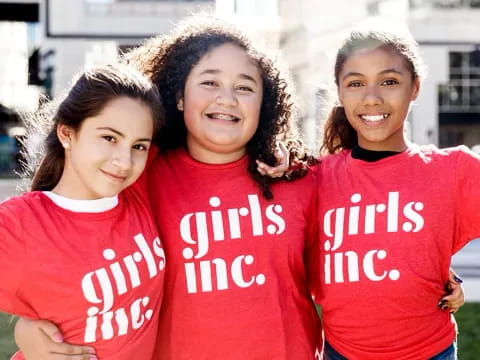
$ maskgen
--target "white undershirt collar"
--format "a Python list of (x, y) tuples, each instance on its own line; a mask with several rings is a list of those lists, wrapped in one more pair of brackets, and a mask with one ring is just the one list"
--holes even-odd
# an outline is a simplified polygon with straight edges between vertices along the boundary
[(81, 200), (68, 198), (57, 194), (51, 191), (42, 191), (42, 193), (52, 200), (56, 205), (62, 208), (73, 212), (92, 213), (98, 213), (107, 211), (112, 209), (117, 206), (118, 202), (118, 196), (102, 198), (98, 199), (90, 200)]

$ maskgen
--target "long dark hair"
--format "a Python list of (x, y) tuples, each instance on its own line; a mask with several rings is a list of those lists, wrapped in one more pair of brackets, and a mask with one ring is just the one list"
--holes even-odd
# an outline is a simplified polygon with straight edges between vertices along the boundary
[[(379, 48), (393, 51), (403, 57), (406, 64), (412, 75), (412, 80), (421, 79), (424, 74), (425, 68), (419, 54), (418, 45), (410, 34), (404, 33), (396, 33), (379, 30), (361, 30), (352, 32), (345, 40), (337, 53), (334, 71), (336, 85), (339, 86), (339, 75), (346, 61), (353, 52), (362, 49), (374, 49)], [(326, 154), (332, 154), (337, 153), (345, 149), (351, 149), (358, 144), (358, 139), (357, 134), (353, 127), (349, 123), (344, 110), (343, 106), (334, 106), (327, 119), (324, 126), (324, 130), (323, 143), (321, 149), (321, 153)]]
[(204, 16), (189, 19), (178, 27), (170, 34), (150, 39), (140, 47), (125, 55), (126, 61), (134, 65), (151, 78), (158, 88), (165, 108), (166, 122), (158, 141), (158, 146), (163, 152), (186, 145), (187, 131), (182, 113), (177, 108), (177, 101), (183, 94), (186, 81), (190, 72), (203, 56), (215, 48), (225, 44), (233, 44), (245, 50), (257, 65), (263, 81), (263, 96), (258, 129), (245, 147), (249, 158), (248, 170), (250, 175), (260, 187), (265, 198), (269, 199), (273, 197), (269, 185), (277, 180), (260, 175), (257, 171), (256, 158), (271, 165), (275, 163), (274, 151), (277, 140), (282, 140), (289, 150), (291, 164), (295, 164), (289, 179), (295, 179), (305, 175), (307, 166), (315, 161), (299, 137), (295, 121), (295, 111), (291, 95), (291, 86), (273, 59), (258, 50), (248, 38), (237, 29), (215, 18)]
[(122, 64), (96, 67), (81, 74), (63, 99), (46, 103), (33, 115), (24, 119), (28, 134), (25, 143), (25, 156), (27, 160), (25, 175), (33, 175), (31, 190), (38, 190), (45, 191), (52, 190), (58, 183), (63, 173), (65, 158), (65, 151), (57, 135), (57, 127), (62, 123), (77, 132), (86, 118), (98, 115), (108, 102), (119, 97), (128, 97), (140, 101), (150, 108), (154, 122), (154, 132), (158, 131), (163, 119), (162, 107), (157, 89), (146, 77), (135, 69)]

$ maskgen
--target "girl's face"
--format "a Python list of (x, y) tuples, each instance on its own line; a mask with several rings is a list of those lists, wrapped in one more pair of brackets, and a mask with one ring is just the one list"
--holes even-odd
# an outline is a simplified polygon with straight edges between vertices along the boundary
[(57, 132), (60, 140), (65, 148), (65, 165), (63, 174), (60, 181), (53, 190), (59, 194), (74, 199), (94, 199), (114, 196), (134, 182), (144, 170), (153, 133), (153, 120), (150, 109), (140, 101), (126, 97), (120, 97), (109, 102), (97, 116), (86, 118), (82, 123), (80, 129), (76, 132), (64, 125), (59, 126)]
[(184, 119), (187, 130), (187, 145), (190, 155), (196, 160), (207, 163), (225, 163), (237, 160), (245, 154), (245, 146), (255, 133), (258, 126), (261, 106), (263, 97), (263, 88), (262, 79), (257, 65), (247, 54), (243, 49), (233, 44), (227, 43), (213, 49), (203, 56), (187, 77), (183, 98), (179, 98), (178, 105), (179, 110), (184, 112)]
[(412, 74), (402, 56), (389, 49), (378, 48), (357, 50), (347, 58), (339, 75), (338, 95), (349, 122), (356, 131), (360, 147), (371, 150), (403, 151), (407, 147), (403, 133), (404, 123), (409, 110), (410, 102), (416, 99), (419, 89), (419, 79), (412, 80)]

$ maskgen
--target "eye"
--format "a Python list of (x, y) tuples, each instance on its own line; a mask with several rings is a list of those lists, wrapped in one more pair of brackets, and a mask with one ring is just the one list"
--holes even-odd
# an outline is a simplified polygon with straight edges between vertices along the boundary
[(399, 82), (395, 79), (387, 79), (382, 82), (382, 85), (386, 85), (389, 86), (399, 84)]
[(215, 86), (216, 84), (215, 82), (210, 80), (207, 80), (200, 83), (203, 85), (208, 86)]
[(109, 142), (116, 142), (116, 140), (113, 136), (109, 135), (106, 135), (102, 136), (103, 139)]
[(141, 151), (147, 151), (149, 147), (144, 144), (137, 144), (133, 146), (133, 149)]
[(348, 87), (354, 87), (352, 88), (361, 87), (363, 85), (360, 81), (352, 81), (348, 83), (347, 86)]
[(237, 90), (247, 92), (254, 92), (254, 91), (251, 87), (242, 85), (241, 85), (237, 87)]

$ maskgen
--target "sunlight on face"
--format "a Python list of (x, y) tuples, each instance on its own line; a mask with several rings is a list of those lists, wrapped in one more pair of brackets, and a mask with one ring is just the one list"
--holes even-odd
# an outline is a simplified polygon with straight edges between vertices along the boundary
[(224, 163), (234, 161), (242, 157), (245, 153), (245, 146), (255, 133), (258, 126), (261, 106), (263, 98), (263, 85), (261, 76), (257, 65), (241, 47), (228, 43), (214, 48), (201, 58), (197, 65), (192, 69), (186, 81), (184, 96), (180, 101), (179, 108), (184, 111), (185, 123), (188, 131), (187, 138), (187, 145), (191, 156), (197, 160), (208, 163)]
[(412, 80), (412, 74), (403, 57), (392, 50), (381, 48), (374, 49), (363, 49), (355, 51), (345, 62), (339, 76), (338, 96), (340, 101), (344, 108), (348, 121), (357, 132), (359, 145), (366, 149), (379, 150), (403, 151), (406, 146), (404, 135), (404, 123), (408, 113), (411, 101), (416, 99), (419, 88), (419, 80)]
[(109, 102), (97, 116), (86, 118), (77, 132), (65, 126), (60, 127), (58, 132), (62, 142), (69, 141), (69, 146), (66, 153), (64, 173), (59, 183), (52, 191), (67, 197), (79, 199), (92, 199), (114, 196), (134, 182), (144, 170), (153, 133), (153, 119), (150, 109), (140, 101), (126, 97), (120, 97)]

